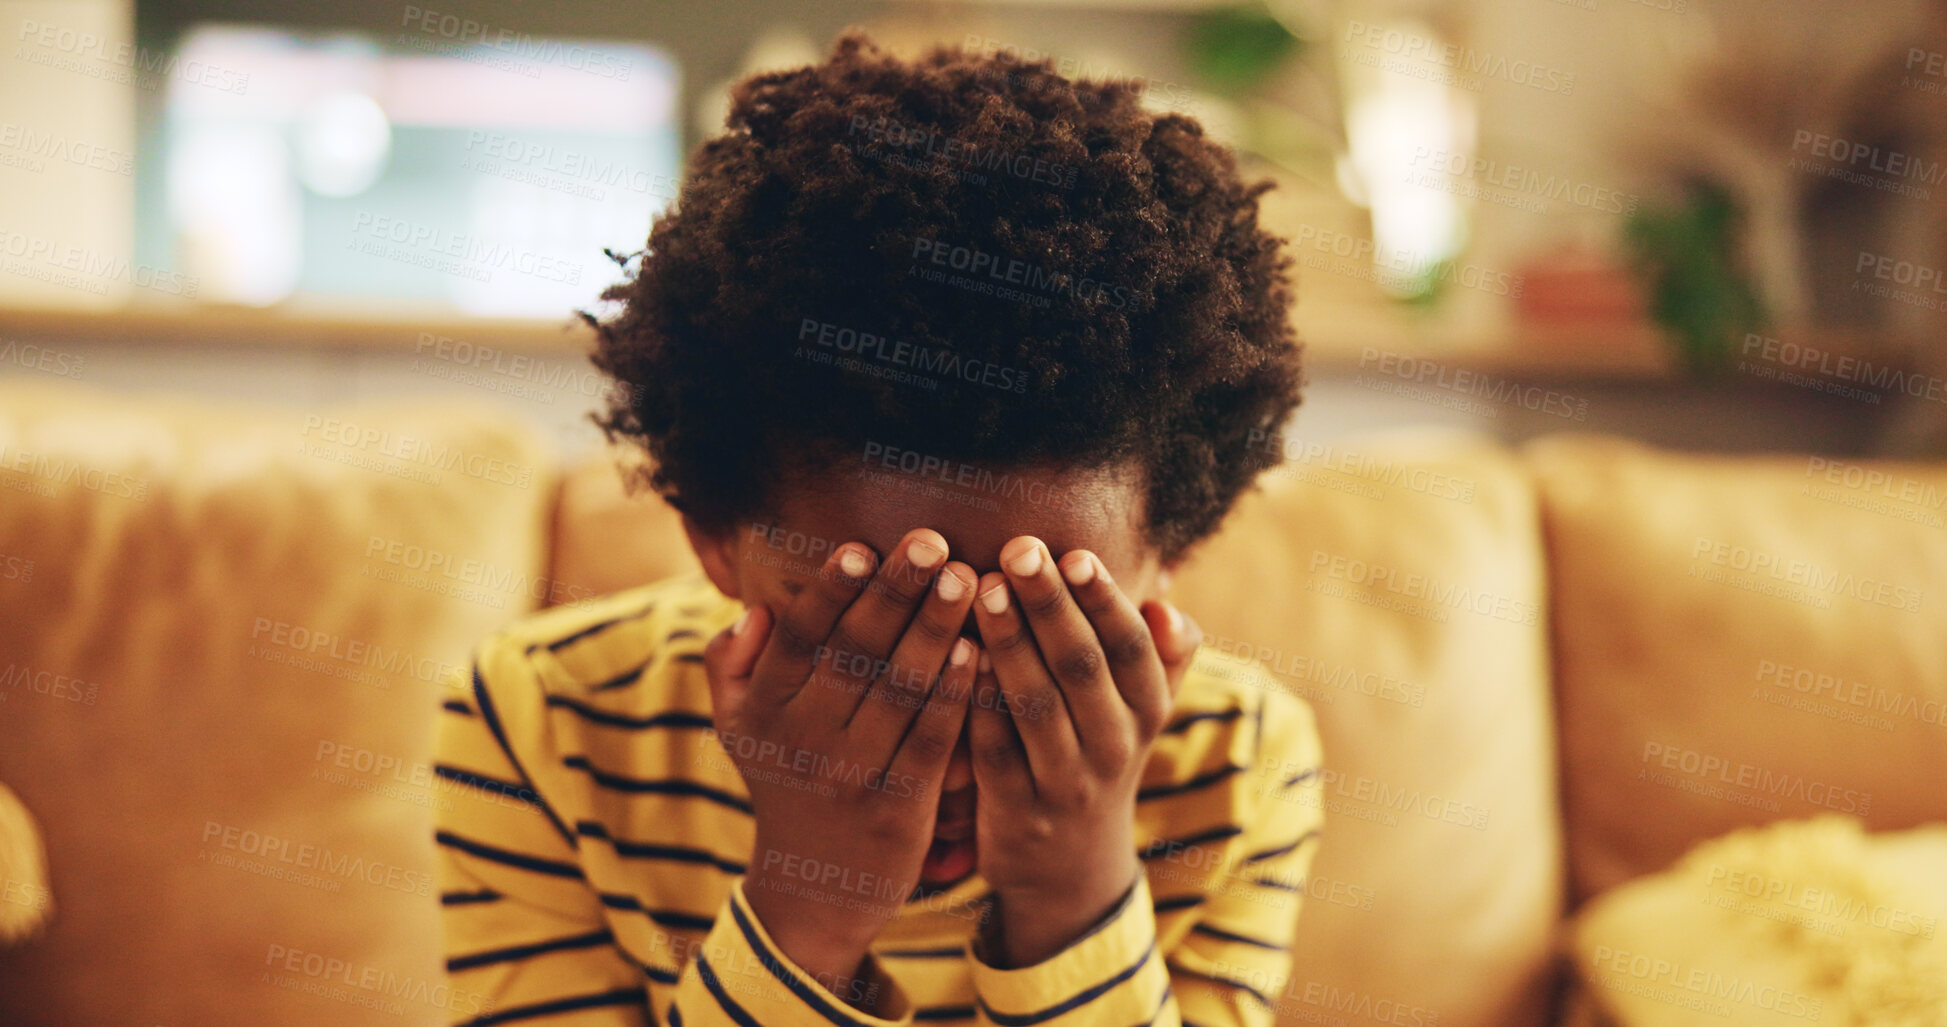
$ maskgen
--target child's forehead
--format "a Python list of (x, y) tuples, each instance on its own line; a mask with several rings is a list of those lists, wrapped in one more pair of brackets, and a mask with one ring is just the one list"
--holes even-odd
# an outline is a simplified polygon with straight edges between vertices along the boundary
[(898, 472), (863, 472), (816, 488), (791, 490), (779, 498), (779, 523), (789, 530), (807, 533), (825, 550), (847, 541), (861, 541), (884, 557), (908, 531), (928, 527), (945, 537), (955, 558), (982, 572), (999, 569), (999, 552), (1009, 539), (1022, 535), (1038, 536), (1057, 555), (1075, 549), (1089, 549), (1114, 568), (1139, 564), (1146, 548), (1140, 491), (1126, 474), (1085, 469), (1015, 470), (988, 475), (925, 476)]

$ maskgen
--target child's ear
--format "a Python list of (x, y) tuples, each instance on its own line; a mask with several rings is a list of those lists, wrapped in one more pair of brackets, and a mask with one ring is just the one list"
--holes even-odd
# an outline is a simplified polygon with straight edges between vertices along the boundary
[(741, 583), (738, 572), (741, 562), (735, 531), (714, 532), (702, 528), (685, 513), (680, 519), (688, 542), (710, 580), (725, 595), (732, 599), (742, 600)]

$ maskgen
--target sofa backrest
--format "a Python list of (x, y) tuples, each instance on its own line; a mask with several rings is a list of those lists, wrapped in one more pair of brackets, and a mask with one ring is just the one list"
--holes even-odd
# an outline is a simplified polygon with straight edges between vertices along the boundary
[(545, 543), (557, 472), (538, 436), (491, 408), (419, 399), (376, 407), (302, 410), (117, 394), (77, 386), (0, 382), (0, 775), (38, 819), (46, 839), (55, 919), (44, 938), (0, 952), (0, 1023), (25, 1027), (120, 1024), (445, 1025), (459, 1005), (444, 984), (432, 858), (431, 805), (448, 799), (429, 765), (431, 729), (446, 677), (485, 633), (544, 594)]
[(1666, 453), (1614, 438), (1563, 436), (1532, 443), (1526, 454), (1542, 500), (1550, 565), (1565, 814), (1574, 903), (1632, 877), (1661, 870), (1697, 842), (1744, 826), (1833, 812), (1860, 815), (1869, 829), (1892, 831), (1947, 817), (1947, 464), (1855, 461), (1815, 456), (1727, 457)]

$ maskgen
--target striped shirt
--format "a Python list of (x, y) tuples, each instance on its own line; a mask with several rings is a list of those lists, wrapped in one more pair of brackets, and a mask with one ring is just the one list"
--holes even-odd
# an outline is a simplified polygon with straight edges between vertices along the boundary
[(1238, 676), (1239, 663), (1198, 656), (1185, 676), (1172, 719), (1152, 748), (1138, 794), (1135, 831), (1145, 871), (1115, 911), (1064, 950), (1033, 966), (1000, 970), (989, 963), (977, 928), (992, 899), (978, 873), (939, 893), (910, 896), (873, 942), (859, 977), (874, 1001), (847, 1004), (783, 955), (747, 902), (741, 883), (755, 841), (752, 808), (742, 778), (714, 731), (702, 647), (743, 611), (698, 573), (524, 616), (480, 642), (439, 717), (436, 770), (453, 801), (435, 815), (452, 1023), (487, 1024), (878, 1027), (924, 1023), (996, 1025), (1269, 1025), (1286, 978), (1301, 897), (1322, 821), (1318, 742), (1311, 709), (1299, 698)]

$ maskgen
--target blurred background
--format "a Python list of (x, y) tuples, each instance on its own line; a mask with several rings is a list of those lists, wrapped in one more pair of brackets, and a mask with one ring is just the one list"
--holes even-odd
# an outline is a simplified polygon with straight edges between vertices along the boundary
[(1886, 0), (1837, 8), (1803, 0), (1386, 0), (930, 2), (535, 4), (523, 0), (295, 5), (267, 0), (3, 0), (0, 112), (0, 375), (61, 375), (107, 385), (318, 402), (440, 390), (493, 399), (546, 426), (567, 454), (596, 444), (582, 414), (599, 395), (573, 315), (617, 275), (602, 249), (640, 250), (652, 216), (673, 198), (685, 152), (721, 127), (727, 84), (746, 73), (814, 61), (844, 25), (864, 25), (895, 51), (953, 42), (1014, 59), (1052, 58), (1065, 74), (1134, 81), (1153, 108), (1189, 113), (1239, 149), (1250, 174), (1275, 180), (1265, 220), (1292, 241), (1313, 384), (1293, 435), (1314, 440), (1403, 423), (1465, 424), (1514, 441), (1561, 428), (1600, 430), (1682, 448), (1912, 455), (1937, 451), (1947, 436), (1938, 331), (1945, 321), (1947, 84), (1941, 5)]
[[(721, 128), (731, 82), (817, 60), (848, 25), (909, 56), (938, 43), (1134, 86), (1154, 111), (1188, 114), (1235, 148), (1248, 177), (1274, 180), (1261, 219), (1290, 243), (1310, 384), (1275, 469), (1173, 583), (1233, 682), (1305, 698), (1323, 737), (1326, 834), (1309, 876), (1289, 976), (1256, 982), (1281, 1027), (1691, 1027), (1703, 1024), (1947, 1024), (1947, 603), (1947, 2), (1771, 0), (860, 0), (594, 3), (587, 0), (0, 0), (0, 1025), (489, 1024), (520, 1020), (489, 966), (447, 981), (434, 817), (481, 778), (436, 762), (434, 725), (469, 712), (480, 640), (530, 614), (562, 639), (639, 599), (625, 592), (696, 567), (669, 506), (627, 494), (587, 415), (606, 395), (580, 320), (676, 194), (685, 155)], [(1154, 849), (1160, 931), (1183, 939), (1205, 893), (1238, 886), (1211, 843)], [(629, 956), (665, 982), (712, 908), (646, 890), (603, 900), (618, 939), (657, 907), (687, 913)], [(1286, 775), (1257, 766), (1254, 786), (1282, 796)], [(633, 724), (622, 688), (600, 723)], [(551, 772), (593, 772), (582, 754)]]

